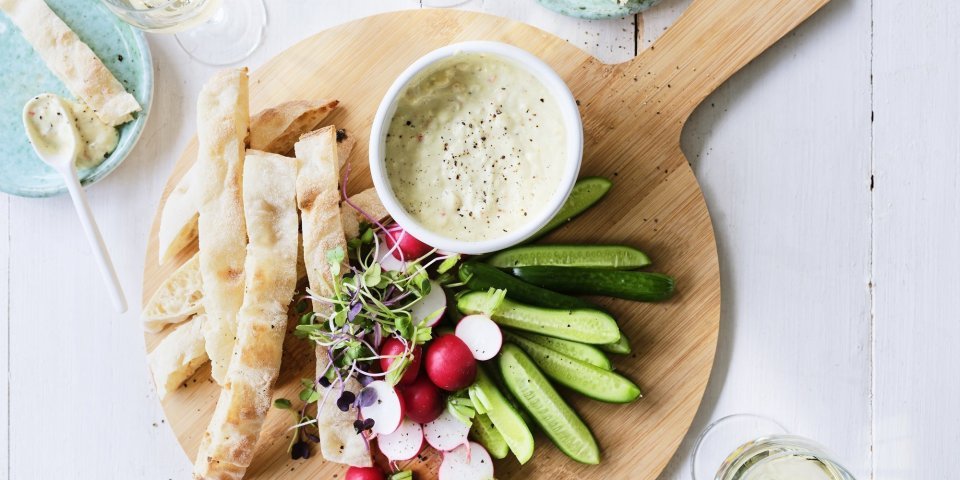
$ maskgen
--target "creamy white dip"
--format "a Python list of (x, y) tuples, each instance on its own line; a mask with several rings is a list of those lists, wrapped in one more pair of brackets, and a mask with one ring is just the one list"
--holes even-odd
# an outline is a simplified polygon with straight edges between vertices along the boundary
[(465, 53), (440, 62), (413, 78), (401, 94), (386, 137), (385, 165), (392, 189), (404, 209), (424, 227), (446, 237), (461, 240), (487, 240), (497, 238), (521, 226), (545, 208), (558, 189), (566, 161), (566, 136), (558, 104), (539, 80), (512, 61), (493, 55)]
[(45, 142), (42, 147), (52, 151), (65, 147), (64, 143), (70, 141), (70, 123), (74, 124), (78, 135), (79, 151), (76, 161), (77, 168), (91, 168), (97, 166), (116, 148), (119, 138), (119, 134), (116, 128), (101, 121), (91, 108), (81, 103), (71, 101), (50, 93), (44, 93), (30, 100), (27, 106), (27, 116), (29, 120), (25, 125), (29, 130), (28, 135), (34, 143)]

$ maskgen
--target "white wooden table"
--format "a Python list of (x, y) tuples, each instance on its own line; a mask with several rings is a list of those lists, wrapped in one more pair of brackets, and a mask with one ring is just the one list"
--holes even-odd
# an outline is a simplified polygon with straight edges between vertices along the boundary
[[(755, 412), (776, 418), (794, 432), (820, 440), (861, 479), (956, 479), (960, 461), (954, 450), (960, 441), (960, 369), (958, 365), (960, 258), (960, 55), (960, 4), (936, 0), (836, 0), (727, 83), (699, 108), (684, 133), (683, 146), (699, 177), (712, 212), (720, 248), (724, 294), (722, 331), (712, 380), (689, 437), (662, 478), (689, 479), (685, 464), (693, 438), (710, 421), (735, 412)], [(38, 200), (0, 196), (0, 319), (0, 422), (7, 430), (0, 438), (0, 478), (164, 479), (189, 477), (190, 465), (167, 426), (146, 370), (137, 307), (147, 232), (166, 177), (194, 129), (195, 95), (214, 69), (190, 61), (170, 37), (151, 36), (157, 79), (155, 108), (141, 142), (122, 168), (88, 192), (133, 307), (126, 315), (114, 315), (67, 197)], [(637, 19), (593, 22), (568, 19), (543, 9), (532, 0), (474, 0), (463, 7), (520, 19), (552, 32), (609, 62), (623, 61), (647, 46), (681, 13), (688, 0), (670, 0)], [(382, 11), (421, 7), (416, 0), (271, 0), (265, 45), (246, 63), (254, 68), (297, 40), (326, 27)]]

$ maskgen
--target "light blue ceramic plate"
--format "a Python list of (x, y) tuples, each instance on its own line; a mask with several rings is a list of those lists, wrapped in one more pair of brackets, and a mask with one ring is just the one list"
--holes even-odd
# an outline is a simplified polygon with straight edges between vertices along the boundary
[[(43, 197), (63, 193), (65, 187), (59, 175), (37, 157), (27, 139), (21, 117), (24, 104), (36, 94), (48, 92), (74, 98), (21, 35), (18, 28), (0, 11), (0, 113), (0, 191), (20, 196)], [(46, 0), (51, 7), (101, 59), (109, 69), (137, 99), (142, 108), (132, 121), (120, 127), (120, 139), (116, 150), (98, 167), (78, 171), (82, 182), (85, 186), (103, 178), (120, 164), (132, 149), (143, 129), (150, 109), (153, 91), (153, 72), (150, 52), (143, 33), (122, 22), (97, 0)]]
[(538, 0), (543, 6), (562, 14), (579, 18), (592, 19), (603, 19), (618, 18), (633, 15), (656, 5), (661, 0), (628, 0), (625, 5), (620, 5), (613, 0)]

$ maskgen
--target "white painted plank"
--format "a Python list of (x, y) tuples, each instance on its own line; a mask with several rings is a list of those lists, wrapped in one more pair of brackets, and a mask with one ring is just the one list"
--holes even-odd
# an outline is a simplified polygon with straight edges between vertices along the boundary
[(955, 449), (960, 442), (960, 423), (957, 343), (960, 339), (960, 296), (956, 295), (960, 279), (960, 255), (956, 252), (960, 241), (960, 115), (960, 67), (959, 6), (956, 2), (887, 0), (875, 2), (874, 113), (875, 187), (874, 191), (875, 393), (875, 477), (889, 479), (956, 478), (960, 465)]
[[(122, 167), (87, 192), (131, 304), (131, 311), (124, 315), (113, 314), (67, 197), (39, 200), (14, 198), (10, 200), (12, 241), (9, 273), (15, 280), (10, 291), (10, 353), (12, 361), (10, 430), (12, 438), (9, 478), (58, 478), (68, 471), (71, 478), (117, 478), (132, 479), (189, 478), (191, 460), (185, 456), (165, 422), (148, 375), (138, 317), (142, 265), (147, 234), (163, 184), (180, 152), (195, 130), (195, 96), (214, 68), (195, 63), (182, 53), (171, 36), (153, 35), (150, 39), (155, 59), (156, 97), (152, 117), (138, 146)], [(336, 24), (381, 11), (418, 7), (417, 1), (378, 0), (361, 2), (341, 1), (336, 8), (316, 8), (311, 1), (270, 2), (270, 25), (264, 44), (247, 64), (256, 67), (300, 38)]]
[(637, 45), (639, 50), (645, 50), (657, 40), (675, 21), (684, 11), (688, 7), (692, 0), (665, 0), (639, 15), (637, 31)]
[(9, 205), (10, 197), (0, 193), (0, 345), (6, 347), (0, 353), (0, 425), (4, 426), (0, 434), (0, 474), (10, 478), (9, 441), (9, 380), (10, 370), (9, 357), (10, 347), (9, 336), (10, 320), (8, 308), (9, 304), (9, 282), (11, 273), (9, 269), (10, 251), (9, 247), (10, 227), (9, 217), (10, 211)]
[(483, 12), (505, 17), (527, 23), (554, 34), (603, 61), (609, 63), (618, 63), (631, 59), (635, 54), (634, 29), (634, 20), (633, 16), (618, 19), (590, 21), (565, 16), (547, 9), (534, 1), (472, 0), (458, 8)]
[(710, 206), (720, 253), (723, 296), (722, 324), (715, 366), (702, 406), (687, 438), (662, 478), (689, 479), (687, 464), (693, 441), (707, 424), (732, 413), (755, 413), (777, 419), (791, 431), (823, 443), (860, 478), (870, 478), (870, 299), (868, 290), (870, 234), (870, 121), (870, 11), (868, 2), (834, 2), (735, 76), (704, 102), (688, 123), (681, 146), (692, 163)]

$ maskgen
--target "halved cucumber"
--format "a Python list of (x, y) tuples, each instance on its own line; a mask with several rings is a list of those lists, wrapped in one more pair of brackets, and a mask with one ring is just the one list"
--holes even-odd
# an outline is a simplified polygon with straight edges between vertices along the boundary
[(538, 344), (508, 331), (503, 331), (505, 340), (515, 344), (524, 350), (544, 373), (556, 382), (593, 399), (610, 403), (630, 403), (641, 396), (641, 390), (632, 382), (621, 375), (589, 364), (570, 357), (551, 349)]
[(509, 297), (515, 300), (529, 304), (549, 308), (572, 309), (596, 309), (597, 307), (587, 301), (574, 297), (554, 292), (525, 282), (509, 274), (483, 263), (473, 262), (466, 262), (460, 266), (458, 274), (461, 281), (463, 281), (470, 290), (479, 291), (486, 291), (492, 288), (506, 290)]
[(598, 348), (606, 352), (610, 353), (626, 355), (632, 353), (632, 348), (626, 335), (621, 332), (621, 338), (616, 342), (602, 345), (598, 345)]
[(611, 362), (601, 350), (595, 346), (526, 332), (510, 332), (516, 335), (565, 355), (582, 361), (608, 371), (612, 371), (613, 369)]
[(578, 342), (592, 344), (604, 344), (616, 342), (620, 336), (619, 329), (613, 317), (601, 311), (584, 309), (570, 310), (550, 309), (526, 305), (504, 298), (492, 312), (489, 306), (495, 293), (490, 291), (487, 292), (469, 292), (459, 297), (457, 307), (462, 313), (469, 314), (483, 313), (489, 315), (497, 323), (503, 326)]
[(478, 414), (474, 416), (472, 428), (470, 432), (470, 437), (485, 447), (492, 457), (498, 459), (503, 459), (509, 454), (509, 447), (501, 434), (495, 427), (495, 426), (487, 414)]
[(560, 396), (530, 358), (518, 347), (509, 343), (504, 345), (498, 362), (507, 386), (513, 393), (560, 450), (578, 462), (589, 464), (598, 464), (600, 460), (599, 448), (591, 432), (574, 411)]
[(585, 177), (577, 181), (566, 201), (554, 218), (525, 242), (532, 242), (566, 223), (592, 206), (605, 196), (612, 186), (612, 181), (602, 177)]
[(478, 368), (476, 382), (469, 388), (477, 390), (473, 393), (483, 404), (488, 416), (505, 442), (521, 464), (526, 463), (532, 456), (534, 449), (534, 441), (532, 433), (517, 411), (510, 404), (486, 374), (482, 368)]
[(499, 268), (508, 268), (532, 266), (550, 266), (628, 270), (644, 267), (650, 264), (650, 259), (641, 251), (629, 246), (611, 245), (531, 245), (513, 248), (497, 253), (486, 261), (492, 266)]
[(668, 275), (657, 273), (609, 270), (592, 268), (571, 268), (565, 267), (540, 266), (512, 268), (512, 273), (522, 280), (544, 288), (564, 293), (607, 296), (640, 301), (658, 301), (667, 299), (673, 295), (675, 287), (675, 280)]

